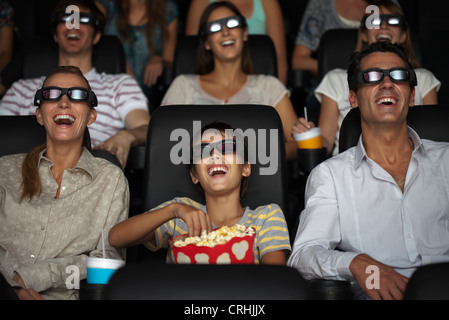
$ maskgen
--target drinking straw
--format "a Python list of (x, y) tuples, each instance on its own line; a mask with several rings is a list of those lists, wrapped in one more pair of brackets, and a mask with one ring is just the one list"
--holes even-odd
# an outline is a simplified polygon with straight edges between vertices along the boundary
[(307, 123), (308, 121), (307, 108), (308, 107), (304, 106), (304, 117), (306, 121)]
[(105, 251), (104, 235), (104, 227), (102, 227), (102, 244), (103, 258), (106, 258)]

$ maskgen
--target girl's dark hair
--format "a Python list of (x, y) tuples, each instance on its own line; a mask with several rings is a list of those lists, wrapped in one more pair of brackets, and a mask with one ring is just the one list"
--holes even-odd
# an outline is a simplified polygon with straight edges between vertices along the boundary
[[(167, 0), (146, 0), (145, 4), (148, 21), (145, 27), (145, 32), (148, 48), (151, 55), (160, 54), (156, 52), (153, 37), (153, 31), (159, 26), (162, 35), (162, 39), (165, 39), (169, 36), (167, 22), (165, 18), (165, 12)], [(118, 17), (116, 22), (117, 28), (122, 38), (132, 44), (133, 40), (130, 32), (129, 19), (130, 5), (129, 0), (116, 0), (119, 7)]]
[[(210, 73), (214, 68), (214, 58), (212, 50), (206, 50), (205, 45), (208, 35), (201, 35), (200, 31), (206, 24), (211, 13), (218, 8), (225, 7), (229, 9), (235, 13), (235, 15), (241, 17), (245, 21), (246, 21), (245, 17), (241, 14), (239, 10), (231, 3), (227, 1), (217, 1), (219, 2), (214, 2), (208, 5), (204, 11), (200, 19), (198, 34), (198, 42), (197, 59), (196, 66), (198, 74), (202, 75)], [(247, 41), (245, 41), (243, 46), (242, 55), (242, 71), (247, 74), (255, 74), (254, 70)], [(245, 22), (244, 28), (247, 27)]]
[[(30, 202), (35, 195), (39, 196), (42, 191), (42, 187), (38, 170), (39, 155), (46, 147), (46, 143), (35, 148), (26, 156), (22, 165), (22, 193), (20, 201), (28, 198)], [(73, 74), (78, 76), (86, 81), (86, 89), (92, 90), (87, 80), (78, 67), (70, 66), (60, 66), (55, 68), (49, 73), (44, 81), (43, 86), (44, 86), (48, 79), (57, 74)], [(91, 152), (91, 141), (88, 128), (85, 128), (82, 146), (85, 147)]]
[[(219, 122), (214, 121), (214, 122), (208, 124), (201, 128), (201, 132), (200, 137), (206, 130), (213, 129), (220, 131), (223, 137), (225, 137), (227, 131), (233, 131), (235, 135), (235, 129), (228, 124), (227, 123)], [(249, 182), (249, 177), (242, 177), (240, 189), (240, 197), (241, 199), (247, 190)], [(246, 140), (242, 137), (237, 137), (242, 139), (244, 148), (244, 163), (249, 163), (248, 146)], [(194, 173), (195, 167), (193, 159), (192, 157), (189, 163), (189, 170)], [(201, 183), (195, 184), (203, 194), (204, 190), (200, 184)], [(193, 139), (190, 146), (193, 147)], [(236, 136), (233, 136), (234, 140), (236, 140)]]

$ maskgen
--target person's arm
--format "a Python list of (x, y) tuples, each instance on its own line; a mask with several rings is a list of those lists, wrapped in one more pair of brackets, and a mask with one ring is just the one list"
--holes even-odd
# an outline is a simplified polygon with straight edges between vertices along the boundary
[(14, 37), (13, 28), (9, 26), (5, 26), (1, 28), (0, 29), (0, 40), (1, 38), (0, 45), (0, 72), (2, 71), (7, 64), (11, 61), (13, 54), (13, 39)]
[(261, 261), (262, 264), (266, 264), (285, 265), (286, 263), (286, 255), (285, 251), (281, 250), (277, 250), (279, 251), (273, 251), (269, 252), (262, 256)]
[(291, 134), (292, 128), (298, 118), (293, 108), (293, 106), (288, 96), (286, 94), (276, 106), (276, 109), (281, 119), (283, 126), (284, 134), (286, 142), (286, 157), (288, 161), (296, 159), (297, 155), (297, 147), (296, 143)]
[(309, 71), (314, 74), (318, 74), (318, 60), (312, 57), (312, 50), (305, 46), (300, 44), (296, 44), (292, 56), (292, 69), (296, 69)]
[(338, 125), (339, 110), (336, 101), (332, 99), (325, 95), (322, 95), (322, 99), (321, 103), (319, 120), (318, 125), (321, 130), (322, 141), (323, 147), (327, 148), (327, 152), (330, 153), (332, 152), (337, 132), (339, 130)]
[(192, 0), (190, 3), (187, 15), (185, 29), (185, 35), (196, 35), (198, 34), (199, 24), (201, 16), (205, 9), (209, 4), (209, 0)]
[(263, 8), (265, 12), (266, 18), (266, 26), (267, 34), (273, 41), (276, 53), (277, 59), (278, 77), (284, 85), (287, 83), (287, 74), (288, 70), (286, 42), (284, 24), (281, 8), (277, 0), (263, 0), (262, 2)]
[(431, 90), (427, 95), (423, 97), (422, 101), (423, 105), (434, 105), (438, 104), (438, 100), (437, 89), (435, 88)]
[(341, 235), (339, 206), (331, 174), (325, 162), (314, 169), (309, 176), (306, 187), (305, 198), (305, 208), (301, 213), (301, 218), (294, 242), (292, 252), (287, 263), (288, 265), (297, 269), (305, 279), (320, 279), (343, 280), (352, 281), (353, 277), (349, 269), (349, 265), (352, 260), (359, 253), (351, 252), (344, 252), (336, 249), (338, 244), (342, 241)]
[[(391, 267), (379, 262), (365, 254), (358, 254), (351, 262), (349, 268), (360, 287), (371, 299), (380, 300), (398, 300), (402, 299), (406, 286), (408, 282), (408, 278), (400, 274)], [(379, 274), (379, 280), (378, 287), (367, 288), (367, 283), (368, 277), (371, 277), (371, 273), (366, 271), (370, 268), (374, 267), (378, 268)]]
[(203, 230), (210, 232), (212, 228), (211, 222), (209, 216), (201, 210), (186, 204), (180, 203), (172, 203), (167, 206), (140, 214), (130, 218), (118, 224), (111, 229), (109, 233), (109, 243), (116, 248), (123, 248), (139, 244), (145, 243), (154, 239), (154, 231), (159, 227), (168, 221), (177, 218), (182, 219), (187, 225), (189, 236), (200, 236)]
[(125, 168), (129, 153), (132, 147), (138, 146), (146, 144), (147, 133), (150, 117), (148, 112), (143, 109), (135, 109), (128, 113), (125, 119), (125, 129), (118, 131), (115, 135), (104, 141), (98, 144), (95, 148), (109, 151), (117, 157), (123, 168)]
[(168, 34), (167, 38), (163, 40), (163, 52), (162, 56), (155, 55), (150, 58), (145, 67), (144, 80), (145, 85), (149, 87), (153, 86), (157, 82), (158, 78), (162, 75), (165, 67), (171, 67), (173, 64), (176, 45), (177, 41), (177, 36), (178, 20), (176, 17), (168, 26)]

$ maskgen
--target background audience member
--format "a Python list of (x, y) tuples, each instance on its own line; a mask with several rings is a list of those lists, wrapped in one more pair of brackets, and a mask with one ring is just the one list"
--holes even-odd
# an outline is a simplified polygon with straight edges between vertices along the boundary
[[(298, 269), (306, 279), (319, 278), (354, 281), (355, 298), (390, 299), (401, 299), (409, 278), (417, 267), (427, 264), (449, 261), (449, 233), (447, 227), (449, 208), (449, 143), (420, 139), (416, 132), (407, 125), (407, 114), (414, 101), (416, 75), (401, 46), (385, 42), (375, 42), (368, 49), (353, 55), (348, 70), (351, 106), (360, 108), (362, 133), (357, 146), (327, 160), (314, 168), (309, 177), (306, 188), (306, 207), (301, 214), (301, 218), (293, 248), (288, 264)], [(367, 287), (374, 268), (379, 286)], [(401, 68), (401, 72), (394, 72), (394, 68)]]
[[(393, 15), (399, 15), (399, 24), (393, 25), (389, 25), (386, 21), (382, 21), (381, 25), (377, 28), (367, 29), (365, 22), (369, 15), (367, 15), (363, 18), (359, 31), (359, 45), (362, 49), (366, 49), (370, 44), (379, 41), (388, 41), (394, 43), (401, 43), (405, 50), (409, 60), (414, 68), (417, 76), (417, 85), (415, 89), (415, 105), (429, 105), (438, 103), (437, 94), (441, 84), (429, 70), (419, 67), (419, 64), (415, 56), (410, 34), (410, 29), (406, 22), (405, 17), (400, 7), (390, 0), (380, 0), (372, 4), (378, 6), (380, 14)], [(321, 129), (322, 135), (323, 146), (327, 148), (328, 152), (333, 155), (338, 154), (339, 138), (339, 133), (342, 121), (351, 108), (349, 101), (349, 88), (346, 80), (347, 76), (346, 70), (338, 68), (328, 72), (315, 90), (315, 95), (321, 103), (319, 120), (318, 125)], [(304, 118), (299, 118), (298, 122), (293, 126), (292, 134), (306, 131), (311, 127), (315, 126), (313, 122), (306, 122)], [(356, 51), (360, 51), (359, 47)]]
[[(282, 10), (277, 0), (230, 0), (239, 10), (246, 19), (248, 27), (249, 34), (267, 34), (273, 41), (277, 57), (278, 77), (285, 86), (287, 82), (288, 68), (287, 58), (286, 39)], [(186, 24), (186, 34), (191, 35), (197, 35), (201, 16), (208, 4), (217, 0), (192, 0), (190, 4)]]
[(11, 286), (20, 286), (16, 290), (19, 299), (73, 299), (78, 297), (78, 290), (69, 290), (66, 286), (66, 279), (70, 274), (66, 273), (66, 268), (73, 265), (78, 267), (80, 272), (80, 280), (86, 278), (86, 264), (88, 256), (102, 257), (102, 228), (106, 232), (105, 251), (108, 258), (124, 259), (124, 251), (117, 251), (108, 244), (107, 235), (111, 227), (128, 217), (129, 195), (128, 184), (122, 170), (107, 160), (95, 157), (89, 152), (90, 143), (87, 125), (95, 121), (97, 113), (96, 106), (97, 100), (87, 81), (77, 67), (61, 66), (50, 72), (44, 82), (41, 90), (36, 93), (36, 117), (38, 122), (46, 128), (46, 144), (37, 147), (28, 154), (17, 154), (0, 157), (0, 232), (0, 270)]
[(318, 62), (315, 56), (319, 46), (321, 36), (327, 31), (331, 29), (348, 28), (355, 29), (360, 26), (360, 22), (365, 13), (366, 8), (368, 4), (367, 0), (314, 0), (308, 2), (306, 9), (303, 15), (297, 37), (296, 42), (292, 56), (292, 69), (297, 69), (310, 71), (314, 74), (318, 74)]
[(165, 67), (171, 67), (173, 63), (175, 50), (177, 41), (178, 23), (178, 9), (176, 3), (172, 0), (98, 0), (100, 8), (104, 11), (107, 19), (105, 33), (118, 36), (123, 43), (128, 67), (127, 73), (134, 75), (143, 91), (149, 100), (152, 101), (152, 88), (162, 74)]
[[(101, 38), (104, 19), (101, 13), (92, 1), (86, 0), (61, 0), (55, 8), (53, 15), (54, 38), (58, 46), (59, 65), (71, 65), (79, 67), (98, 96), (99, 104), (97, 121), (89, 127), (92, 139), (92, 144), (94, 148), (108, 151), (117, 157), (124, 169), (129, 153), (131, 147), (145, 144), (148, 125), (150, 119), (147, 100), (133, 77), (125, 74), (99, 74), (92, 65), (92, 53), (94, 46)], [(33, 104), (34, 93), (42, 84), (44, 77), (32, 79), (22, 79), (15, 82), (0, 101), (0, 115), (27, 115), (34, 114), (35, 108)], [(79, 6), (80, 12), (86, 19), (80, 20), (79, 29), (73, 28), (69, 29), (65, 22), (68, 15), (64, 12), (69, 5)]]
[[(0, 74), (7, 64), (11, 61), (13, 54), (14, 32), (14, 10), (6, 0), (0, 0)], [(6, 87), (2, 83), (0, 76), (0, 99), (6, 91)]]
[[(288, 230), (283, 213), (277, 204), (262, 205), (254, 210), (242, 207), (240, 200), (246, 190), (251, 172), (251, 165), (248, 161), (248, 149), (242, 137), (228, 134), (235, 130), (227, 124), (214, 122), (201, 128), (201, 134), (197, 136), (197, 140), (192, 141), (193, 156), (190, 163), (190, 174), (193, 183), (197, 185), (204, 193), (206, 204), (201, 204), (185, 197), (177, 198), (166, 202), (148, 212), (130, 218), (112, 228), (109, 237), (110, 244), (120, 248), (142, 243), (147, 243), (151, 250), (157, 250), (161, 248), (169, 248), (169, 242), (179, 235), (201, 236), (203, 231), (210, 232), (216, 228), (238, 224), (253, 228), (256, 232), (253, 248), (254, 258), (254, 263), (275, 264), (285, 265), (286, 255), (290, 250)], [(169, 249), (167, 260), (173, 263), (175, 262), (171, 248)], [(243, 148), (238, 146), (243, 143)]]
[[(181, 75), (174, 79), (160, 105), (179, 104), (258, 104), (269, 105), (275, 107), (283, 123), (286, 144), (287, 160), (296, 159), (297, 151), (297, 146), (290, 133), (292, 127), (297, 118), (285, 87), (276, 77), (264, 75), (254, 75), (247, 42), (247, 30), (245, 19), (234, 5), (225, 1), (221, 1), (210, 4), (203, 13), (200, 22), (199, 44), (197, 62), (199, 75)], [(211, 22), (221, 25), (221, 30), (210, 30)], [(230, 28), (226, 27), (226, 22), (230, 18), (237, 26)]]

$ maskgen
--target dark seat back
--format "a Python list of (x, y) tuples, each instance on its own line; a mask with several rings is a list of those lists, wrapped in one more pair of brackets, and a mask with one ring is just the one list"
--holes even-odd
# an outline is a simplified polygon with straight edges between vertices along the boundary
[(27, 153), (39, 145), (45, 143), (46, 135), (45, 128), (38, 123), (35, 115), (30, 115), (28, 116), (0, 116), (0, 138), (1, 136), (0, 156), (19, 153)]
[[(421, 138), (437, 141), (449, 141), (449, 127), (447, 124), (447, 119), (449, 119), (449, 108), (437, 105), (422, 105), (418, 106), (410, 107), (407, 117), (407, 124), (416, 131)], [(359, 139), (361, 133), (360, 112), (358, 108), (354, 108), (347, 114), (341, 125), (339, 141), (339, 151), (340, 153), (356, 145)]]
[(437, 263), (420, 267), (413, 273), (408, 282), (404, 295), (404, 300), (449, 300), (449, 262), (444, 263)]
[(263, 265), (183, 265), (142, 263), (128, 265), (115, 272), (107, 285), (105, 292), (105, 299), (120, 300), (235, 300), (304, 300), (310, 298), (309, 290), (299, 272), (295, 269), (285, 266)]
[[(277, 63), (276, 54), (273, 42), (268, 35), (249, 35), (248, 40), (249, 48), (253, 65), (257, 74), (263, 74), (277, 76)], [(190, 35), (188, 36), (179, 36), (176, 48), (174, 60), (173, 78), (181, 74), (196, 74), (196, 65), (198, 42), (198, 36), (194, 35)]]
[[(92, 63), (93, 65), (99, 73), (103, 72), (111, 74), (126, 73), (126, 61), (123, 47), (121, 42), (116, 36), (110, 35), (103, 35), (98, 43), (94, 47), (92, 55)], [(25, 79), (41, 77), (47, 74), (58, 65), (58, 54), (56, 44), (44, 41), (40, 43), (39, 42), (33, 47), (33, 51), (25, 55), (23, 66), (23, 76)]]
[[(148, 210), (166, 201), (179, 196), (186, 196), (204, 204), (204, 197), (192, 182), (189, 173), (188, 164), (173, 164), (172, 152), (181, 139), (177, 134), (184, 134), (189, 144), (193, 133), (194, 120), (199, 122), (196, 127), (201, 127), (213, 121), (218, 121), (227, 123), (236, 129), (240, 128), (244, 131), (253, 132), (257, 135), (257, 152), (260, 153), (262, 144), (267, 148), (263, 155), (270, 155), (270, 145), (278, 155), (273, 155), (272, 162), (277, 162), (277, 168), (273, 174), (263, 175), (260, 170), (268, 169), (273, 163), (263, 163), (264, 159), (257, 154), (257, 162), (252, 165), (251, 175), (248, 189), (242, 200), (242, 205), (247, 205), (254, 209), (258, 206), (271, 203), (277, 203), (286, 213), (288, 212), (285, 161), (285, 146), (281, 120), (273, 107), (258, 105), (177, 105), (160, 107), (153, 114), (149, 125), (145, 160), (144, 189), (144, 198), (143, 210)], [(272, 134), (270, 138), (270, 130), (277, 132), (277, 137)]]

